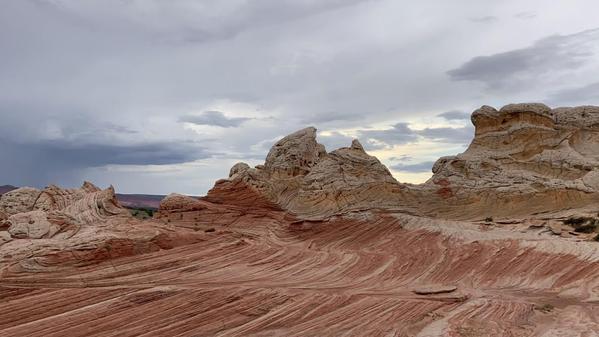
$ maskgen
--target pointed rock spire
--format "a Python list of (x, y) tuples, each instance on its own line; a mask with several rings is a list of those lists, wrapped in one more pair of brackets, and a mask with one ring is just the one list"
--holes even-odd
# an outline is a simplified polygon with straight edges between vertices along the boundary
[(365, 151), (362, 145), (359, 141), (358, 139), (353, 139), (350, 148), (355, 150), (359, 150), (365, 152)]
[(294, 176), (306, 174), (312, 166), (313, 166), (322, 158), (326, 155), (325, 147), (316, 141), (316, 128), (309, 127), (293, 133), (285, 137), (279, 141), (272, 147), (267, 156), (265, 163), (265, 170), (272, 174)]

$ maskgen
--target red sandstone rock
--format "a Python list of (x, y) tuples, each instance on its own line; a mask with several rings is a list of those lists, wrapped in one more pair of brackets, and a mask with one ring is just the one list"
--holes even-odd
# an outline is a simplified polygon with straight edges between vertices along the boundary
[(433, 295), (440, 294), (449, 293), (453, 292), (457, 290), (457, 286), (449, 286), (435, 285), (437, 286), (433, 286), (419, 287), (414, 289), (413, 291), (415, 294), (424, 295)]
[[(315, 128), (303, 129), (279, 141), (268, 154), (265, 164), (252, 168), (240, 162), (201, 199), (174, 194), (165, 197), (153, 220), (138, 221), (119, 205), (112, 187), (102, 191), (87, 182), (81, 189), (66, 190), (52, 185), (41, 192), (31, 188), (0, 197), (0, 220), (10, 225), (0, 229), (0, 336), (487, 336), (594, 336), (599, 330), (599, 245), (590, 233), (573, 238), (565, 233), (573, 228), (561, 223), (574, 215), (597, 216), (597, 142), (598, 108), (552, 109), (536, 103), (495, 108), (484, 107), (473, 114), (476, 136), (466, 153), (437, 161), (434, 178), (420, 186), (399, 184), (377, 159), (367, 154), (359, 142), (328, 153), (316, 140)], [(499, 214), (508, 218), (481, 227), (481, 219)]]

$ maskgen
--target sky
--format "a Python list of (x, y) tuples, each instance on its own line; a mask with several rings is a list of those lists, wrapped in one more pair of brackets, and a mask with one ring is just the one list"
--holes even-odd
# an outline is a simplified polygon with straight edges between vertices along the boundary
[(118, 192), (156, 194), (179, 193), (202, 195), (238, 161), (261, 165), (270, 147), (281, 137), (310, 125), (319, 129), (318, 139), (330, 152), (358, 138), (369, 153), (378, 157), (401, 182), (420, 183), (428, 180), (435, 159), (463, 152), (474, 135), (469, 114), (483, 104), (498, 107), (515, 102), (543, 102), (553, 107), (599, 104), (599, 2), (592, 0), (502, 0), (407, 1), (397, 0), (2, 0), (0, 23), (0, 184), (43, 187), (51, 183), (73, 188), (87, 179), (103, 187), (113, 184)]

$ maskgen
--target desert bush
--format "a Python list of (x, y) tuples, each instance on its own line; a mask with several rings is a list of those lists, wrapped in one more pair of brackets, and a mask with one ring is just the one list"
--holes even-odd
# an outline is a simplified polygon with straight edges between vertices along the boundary
[(591, 217), (571, 217), (563, 221), (564, 224), (568, 225), (573, 227), (575, 232), (582, 233), (591, 233), (596, 232), (599, 228), (599, 219)]
[(129, 212), (135, 217), (139, 219), (143, 219), (152, 218), (155, 210), (150, 208), (129, 208)]
[(539, 305), (535, 306), (535, 310), (536, 310), (540, 311), (544, 313), (548, 313), (554, 310), (554, 306), (550, 304), (542, 304), (544, 305)]

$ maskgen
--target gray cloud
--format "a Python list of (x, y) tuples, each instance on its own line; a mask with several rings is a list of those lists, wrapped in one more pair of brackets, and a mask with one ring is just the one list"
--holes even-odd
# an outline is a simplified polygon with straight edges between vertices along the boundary
[(417, 133), (422, 136), (426, 138), (434, 140), (438, 142), (444, 143), (467, 144), (473, 139), (474, 133), (474, 128), (471, 126), (465, 126), (467, 127), (453, 128), (448, 127), (432, 128), (428, 128), (418, 131)]
[(401, 163), (390, 166), (391, 169), (396, 171), (400, 171), (414, 173), (430, 172), (434, 163), (435, 162), (420, 162), (422, 163), (410, 164), (405, 164)]
[[(409, 164), (427, 161), (436, 156), (451, 155), (466, 138), (467, 130), (437, 129), (414, 130), (404, 123), (386, 130), (379, 127), (405, 121), (430, 119), (449, 108), (467, 112), (484, 104), (499, 106), (508, 102), (540, 100), (550, 95), (558, 106), (567, 101), (592, 100), (592, 87), (577, 94), (566, 91), (598, 80), (595, 32), (578, 33), (594, 22), (599, 3), (583, 0), (526, 3), (511, 1), (484, 2), (476, 1), (318, 0), (193, 1), (53, 0), (4, 1), (0, 13), (0, 153), (8, 155), (0, 184), (59, 183), (74, 186), (87, 174), (104, 183), (118, 181), (122, 192), (165, 193), (176, 191), (199, 195), (217, 179), (228, 175), (228, 166), (242, 159), (255, 164), (263, 160), (269, 147), (280, 137), (310, 125), (329, 132), (321, 141), (331, 150), (350, 143), (340, 130), (362, 130), (355, 133), (368, 151), (408, 143), (415, 149)], [(192, 111), (223, 111), (225, 116), (201, 116), (199, 122), (231, 127), (191, 128), (179, 119)], [(533, 9), (537, 12), (532, 30), (530, 22), (509, 15)], [(457, 125), (459, 116), (438, 116)], [(452, 77), (445, 72), (462, 64)], [(586, 11), (563, 11), (564, 5)], [(471, 60), (477, 55), (491, 55), (475, 62)], [(439, 148), (430, 149), (430, 140)]]
[(363, 119), (364, 113), (360, 111), (350, 112), (327, 111), (325, 112), (309, 112), (303, 113), (299, 122), (303, 124), (309, 125), (314, 124), (329, 124), (342, 123), (350, 121), (359, 121)]
[(233, 127), (237, 127), (244, 123), (252, 118), (238, 117), (236, 118), (226, 117), (225, 114), (219, 111), (206, 111), (198, 115), (189, 115), (181, 117), (180, 120), (182, 122), (190, 123), (198, 125), (202, 125), (217, 126), (226, 128)]
[(403, 162), (408, 161), (412, 161), (415, 159), (412, 156), (408, 155), (401, 155), (397, 157), (390, 157), (389, 160), (394, 161), (401, 161)]
[(381, 148), (380, 142), (387, 145), (387, 146), (394, 145), (404, 144), (416, 141), (418, 137), (417, 133), (412, 130), (407, 123), (397, 123), (389, 129), (383, 130), (363, 130), (359, 131), (359, 138), (366, 140), (365, 146), (374, 149)]
[(449, 121), (458, 121), (469, 120), (471, 115), (470, 113), (466, 113), (461, 111), (454, 110), (450, 111), (449, 111), (438, 114), (437, 117), (440, 117), (445, 119)]
[(526, 11), (524, 12), (520, 12), (514, 15), (514, 17), (519, 19), (528, 20), (536, 18), (538, 14), (535, 12), (530, 11)]
[(52, 179), (72, 175), (77, 178), (80, 169), (110, 165), (158, 165), (183, 163), (211, 157), (212, 153), (195, 143), (153, 142), (137, 144), (86, 144), (80, 141), (73, 141), (61, 140), (25, 143), (16, 143), (9, 140), (0, 138), (0, 155), (8, 164), (3, 167), (3, 179), (9, 178), (17, 184), (23, 184), (41, 186), (53, 183)]
[(159, 165), (183, 163), (212, 156), (197, 144), (173, 143), (149, 143), (125, 145), (95, 144), (80, 144), (72, 142), (58, 141), (46, 141), (41, 143), (10, 144), (12, 146), (18, 148), (21, 154), (29, 156), (45, 163), (55, 161), (72, 168), (90, 167), (114, 164), (127, 165)]
[[(224, 4), (199, 1), (195, 3), (183, 0), (176, 0), (165, 2), (158, 0), (147, 0), (143, 2), (114, 0), (96, 0), (81, 2), (42, 0), (30, 0), (38, 9), (80, 27), (91, 30), (105, 27), (101, 14), (107, 14), (107, 8), (120, 8), (120, 13), (112, 18), (112, 30), (123, 30), (150, 37), (160, 42), (181, 43), (204, 43), (212, 41), (231, 39), (245, 32), (263, 27), (296, 20), (345, 7), (351, 6), (367, 0), (335, 0), (313, 1), (277, 0), (262, 0)], [(139, 13), (145, 13), (143, 20), (134, 20)]]
[(486, 56), (477, 56), (457, 68), (447, 72), (452, 81), (479, 81), (485, 83), (489, 89), (518, 90), (523, 86), (535, 81), (540, 82), (546, 73), (558, 71), (562, 72), (577, 69), (593, 59), (592, 47), (599, 41), (599, 28), (568, 35), (554, 35), (541, 39), (528, 47)]
[(326, 136), (321, 134), (318, 135), (318, 141), (324, 145), (327, 151), (331, 151), (343, 147), (347, 147), (351, 145), (353, 138), (345, 135), (335, 131)]
[(360, 138), (367, 140), (365, 147), (369, 147), (373, 150), (388, 147), (415, 142), (423, 138), (441, 143), (464, 144), (469, 144), (473, 137), (474, 133), (474, 128), (470, 125), (464, 127), (454, 128), (449, 127), (427, 128), (420, 130), (413, 129), (406, 123), (397, 123), (392, 128), (384, 130), (365, 130), (359, 131)]
[(548, 102), (556, 105), (587, 105), (599, 104), (599, 82), (596, 82), (580, 87), (564, 89), (553, 93), (548, 97)]
[(480, 17), (472, 18), (469, 20), (476, 23), (489, 23), (497, 21), (499, 19), (495, 16), (484, 16)]
[(2, 179), (21, 185), (33, 185), (39, 187), (52, 183), (60, 183), (70, 186), (75, 186), (85, 179), (84, 170), (88, 168), (110, 165), (162, 165), (183, 163), (211, 157), (214, 152), (207, 150), (199, 140), (182, 139), (186, 134), (180, 131), (178, 135), (166, 138), (160, 137), (145, 137), (144, 132), (144, 120), (124, 115), (116, 121), (97, 119), (101, 114), (85, 114), (86, 110), (67, 103), (60, 106), (50, 103), (42, 107), (38, 102), (0, 101), (0, 114), (2, 118), (0, 125), (0, 157), (7, 163), (2, 170)]

